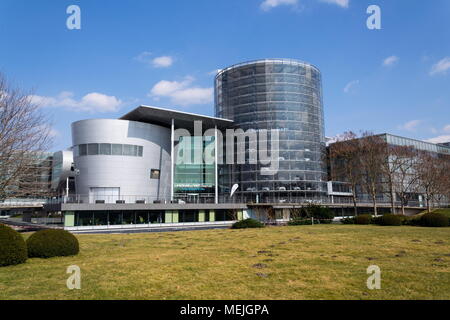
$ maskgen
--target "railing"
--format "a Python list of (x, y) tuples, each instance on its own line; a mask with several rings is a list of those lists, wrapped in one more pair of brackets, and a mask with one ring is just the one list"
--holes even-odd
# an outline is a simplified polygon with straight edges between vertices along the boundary
[[(46, 204), (59, 204), (63, 203), (70, 204), (214, 204), (216, 200), (214, 194), (175, 194), (173, 201), (169, 198), (154, 197), (143, 195), (112, 195), (108, 196), (88, 195), (73, 195), (49, 199)], [(249, 195), (237, 194), (231, 198), (229, 195), (220, 195), (218, 198), (218, 204), (246, 203), (255, 204), (297, 204), (338, 205), (344, 205), (353, 206), (353, 201), (351, 197), (322, 196), (323, 197), (301, 197), (290, 195), (277, 195), (265, 196), (253, 194)], [(426, 201), (411, 200), (404, 204), (405, 207), (426, 207)], [(386, 207), (391, 205), (391, 201), (385, 198), (377, 199), (377, 205)], [(373, 204), (370, 199), (357, 199), (357, 205), (372, 206)], [(401, 207), (401, 201), (394, 201), (395, 207)], [(446, 202), (440, 202), (439, 206), (449, 206), (450, 204)]]
[(0, 203), (0, 208), (13, 207), (36, 207), (41, 206), (49, 201), (46, 199), (7, 199), (5, 200), (1, 200)]

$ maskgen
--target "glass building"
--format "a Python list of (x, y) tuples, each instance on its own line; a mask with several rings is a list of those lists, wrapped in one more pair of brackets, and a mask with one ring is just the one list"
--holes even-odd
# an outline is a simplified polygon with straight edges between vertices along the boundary
[(391, 145), (404, 146), (408, 146), (413, 148), (417, 150), (430, 152), (439, 154), (450, 155), (450, 146), (443, 144), (441, 145), (409, 138), (393, 135), (385, 133), (385, 134), (378, 135), (387, 142), (386, 143)]
[(175, 198), (190, 202), (210, 202), (214, 200), (215, 186), (215, 163), (211, 161), (205, 161), (204, 153), (208, 150), (214, 151), (214, 136), (181, 136), (176, 144), (176, 155), (174, 173), (174, 188)]
[(307, 199), (319, 199), (326, 194), (327, 171), (324, 162), (325, 143), (321, 77), (320, 71), (312, 65), (295, 60), (279, 59), (267, 59), (238, 64), (219, 71), (215, 80), (215, 116), (233, 120), (235, 128), (246, 130), (279, 130), (279, 171), (274, 175), (261, 175), (261, 164), (227, 164), (221, 166), (219, 176), (220, 192), (227, 192), (233, 184), (239, 184), (238, 192), (243, 201), (272, 202), (299, 201)]

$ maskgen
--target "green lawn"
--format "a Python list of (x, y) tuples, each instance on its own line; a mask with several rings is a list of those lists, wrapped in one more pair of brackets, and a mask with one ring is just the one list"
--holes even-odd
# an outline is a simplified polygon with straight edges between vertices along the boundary
[[(30, 259), (23, 265), (0, 268), (0, 299), (450, 299), (450, 228), (392, 227), (341, 225), (319, 225), (315, 226), (279, 227), (248, 230), (217, 230), (125, 235), (78, 235), (81, 247), (80, 255), (73, 257), (42, 259)], [(66, 267), (76, 264), (82, 270), (82, 289), (70, 291), (66, 287)], [(373, 263), (381, 268), (382, 290), (368, 290), (366, 286), (366, 268)]]

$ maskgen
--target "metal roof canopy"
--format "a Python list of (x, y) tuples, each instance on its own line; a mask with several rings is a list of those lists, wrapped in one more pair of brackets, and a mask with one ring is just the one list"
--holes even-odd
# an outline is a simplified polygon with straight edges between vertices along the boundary
[(224, 129), (232, 127), (234, 123), (234, 121), (226, 119), (212, 117), (168, 109), (146, 106), (142, 105), (123, 116), (119, 119), (124, 120), (135, 121), (154, 124), (170, 128), (172, 123), (173, 118), (175, 121), (175, 128), (183, 128), (189, 130), (193, 130), (194, 126), (194, 121), (201, 121), (203, 130), (207, 130), (216, 126), (220, 129)]

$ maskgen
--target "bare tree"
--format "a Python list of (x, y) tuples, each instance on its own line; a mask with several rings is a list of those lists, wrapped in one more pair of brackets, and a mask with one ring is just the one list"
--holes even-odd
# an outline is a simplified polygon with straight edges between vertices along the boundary
[(421, 151), (418, 155), (418, 159), (415, 163), (414, 169), (417, 173), (418, 185), (419, 191), (424, 193), (426, 199), (427, 211), (431, 213), (431, 208), (433, 207), (433, 203), (435, 199), (443, 189), (441, 181), (442, 175), (445, 167), (443, 162), (436, 154), (432, 154), (428, 152)]
[(352, 199), (354, 207), (354, 211), (355, 217), (358, 213), (356, 192), (361, 180), (360, 143), (356, 134), (350, 131), (345, 133), (340, 137), (339, 137), (337, 142), (330, 145), (330, 154), (331, 178), (336, 181), (341, 181), (346, 182), (350, 185), (352, 194)]
[(397, 170), (394, 174), (394, 189), (398, 195), (400, 199), (401, 203), (401, 210), (403, 215), (405, 215), (405, 206), (410, 198), (411, 194), (417, 191), (418, 175), (414, 167), (417, 160), (417, 152), (413, 148), (409, 147), (396, 146), (392, 161), (396, 163)]
[(392, 213), (396, 213), (395, 199), (396, 199), (397, 194), (401, 201), (401, 206), (402, 214), (405, 215), (404, 207), (409, 195), (416, 189), (417, 181), (417, 176), (414, 170), (414, 164), (416, 156), (416, 153), (412, 147), (404, 146), (388, 145), (388, 155), (385, 162), (383, 164), (383, 174), (385, 185), (387, 185), (387, 193), (391, 202)]
[(448, 202), (450, 199), (450, 155), (439, 155), (436, 161), (438, 167), (437, 169), (438, 171), (436, 187), (437, 187), (437, 192), (434, 198), (438, 205), (438, 207), (442, 205), (444, 201)]
[(377, 195), (381, 192), (383, 176), (383, 165), (388, 157), (387, 149), (388, 146), (385, 140), (378, 136), (370, 132), (364, 132), (360, 140), (361, 149), (360, 158), (362, 174), (361, 175), (361, 180), (363, 188), (371, 198), (375, 217), (378, 213), (377, 206)]
[(48, 192), (48, 180), (45, 175), (45, 171), (49, 169), (50, 164), (44, 152), (49, 149), (51, 142), (51, 137), (50, 132), (51, 128), (49, 120), (47, 117), (32, 100), (31, 95), (25, 93), (8, 85), (4, 76), (0, 73), (0, 200), (9, 197), (32, 196), (37, 193)]

